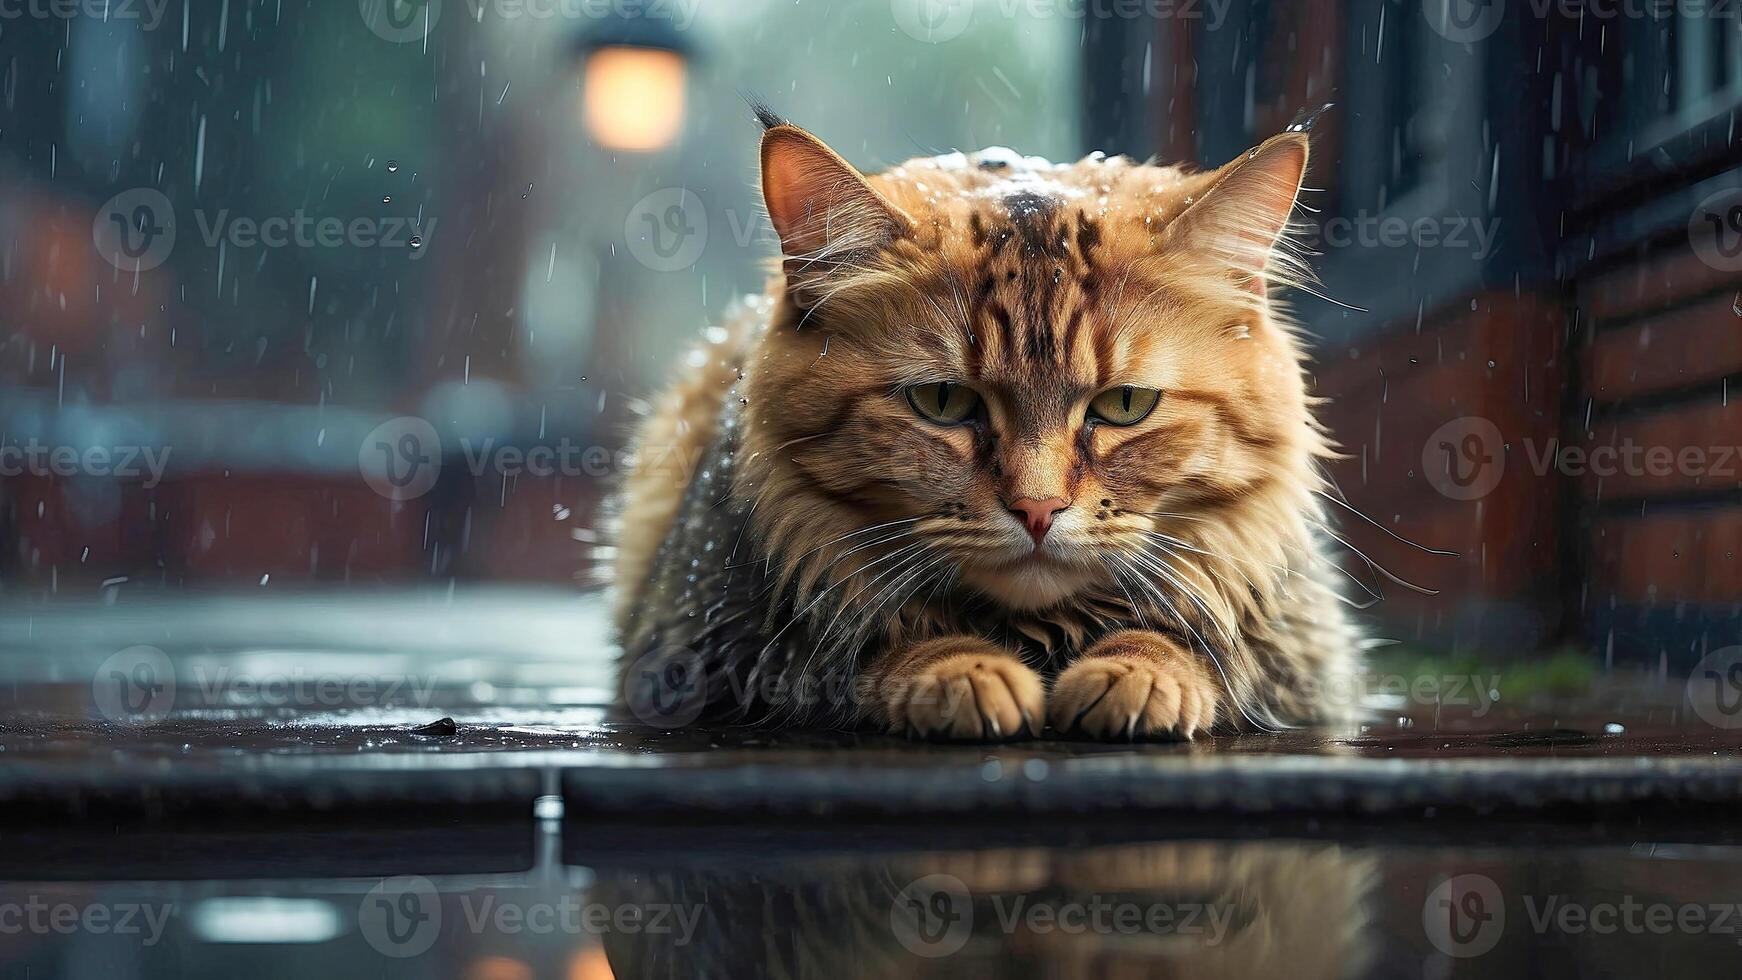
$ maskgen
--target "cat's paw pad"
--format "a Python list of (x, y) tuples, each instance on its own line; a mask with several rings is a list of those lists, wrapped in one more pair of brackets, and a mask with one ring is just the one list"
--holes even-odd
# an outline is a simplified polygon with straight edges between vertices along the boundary
[(1060, 674), (1049, 699), (1049, 720), (1056, 729), (1100, 738), (1191, 737), (1210, 728), (1215, 722), (1220, 690), (1203, 672), (1184, 665), (1140, 657), (1112, 656), (1085, 656)]
[(930, 662), (892, 686), (884, 704), (889, 732), (923, 737), (966, 740), (1001, 740), (1035, 735), (1044, 716), (1045, 695), (1043, 682), (1031, 668), (1003, 653), (960, 653), (946, 655)]

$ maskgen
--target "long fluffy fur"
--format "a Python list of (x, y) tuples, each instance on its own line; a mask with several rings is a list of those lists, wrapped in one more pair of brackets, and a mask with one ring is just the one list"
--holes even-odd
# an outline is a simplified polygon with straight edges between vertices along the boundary
[[(1333, 453), (1306, 390), (1302, 346), (1270, 292), (1312, 283), (1287, 230), (1308, 147), (1304, 134), (1283, 134), (1216, 172), (1201, 173), (1096, 156), (1059, 166), (998, 151), (920, 159), (864, 179), (806, 134), (763, 109), (764, 160), (807, 183), (771, 191), (769, 209), (790, 248), (765, 297), (732, 315), (729, 336), (659, 402), (639, 438), (643, 454), (701, 461), (692, 471), (639, 470), (625, 487), (619, 543), (617, 620), (628, 658), (679, 645), (710, 657), (710, 704), (738, 717), (851, 724), (854, 712), (746, 696), (745, 680), (852, 674), (879, 650), (952, 632), (993, 635), (1049, 675), (1107, 631), (1134, 626), (1174, 635), (1213, 664), (1240, 728), (1263, 729), (1346, 714), (1349, 704), (1326, 695), (1353, 671), (1356, 634), (1343, 614), (1323, 543), (1319, 461)], [(963, 374), (1021, 398), (1056, 399), (1121, 365), (1102, 385), (1143, 371), (1164, 375), (1165, 412), (1084, 450), (1050, 428), (1004, 432), (1003, 453), (1021, 439), (1057, 452), (1018, 447), (1029, 463), (1083, 489), (1097, 543), (1065, 596), (1031, 604), (979, 559), (985, 543), (955, 544), (1003, 517), (983, 455), (955, 434), (926, 431), (900, 397), (904, 386)]]

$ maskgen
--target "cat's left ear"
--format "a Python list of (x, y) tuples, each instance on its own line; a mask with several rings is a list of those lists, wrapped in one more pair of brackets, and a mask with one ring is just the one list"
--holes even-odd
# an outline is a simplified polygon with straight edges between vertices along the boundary
[(785, 268), (791, 293), (803, 307), (815, 302), (835, 269), (852, 267), (852, 260), (886, 246), (911, 230), (912, 222), (904, 212), (877, 192), (858, 171), (811, 133), (790, 124), (776, 123), (765, 130), (761, 146), (761, 175), (764, 200), (786, 257)]
[(783, 123), (765, 130), (761, 148), (762, 183), (765, 202), (786, 254), (798, 258), (831, 249), (876, 247), (886, 244), (908, 227), (909, 221), (901, 211), (875, 191), (857, 171), (817, 137), (793, 125)]
[(1271, 268), (1286, 231), (1306, 170), (1309, 152), (1308, 136), (1302, 132), (1287, 132), (1271, 138), (1242, 157), (1223, 166), (1214, 177), (1211, 189), (1169, 224), (1170, 247), (1194, 249), (1226, 263), (1232, 275), (1244, 285), (1262, 294), (1266, 285), (1266, 271)]

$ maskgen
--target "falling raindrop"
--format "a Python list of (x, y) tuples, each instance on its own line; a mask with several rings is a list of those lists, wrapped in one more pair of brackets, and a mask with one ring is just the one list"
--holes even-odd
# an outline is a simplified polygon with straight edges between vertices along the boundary
[(395, 160), (388, 160), (386, 164), (386, 168), (389, 173), (397, 173), (399, 169), (399, 163)]

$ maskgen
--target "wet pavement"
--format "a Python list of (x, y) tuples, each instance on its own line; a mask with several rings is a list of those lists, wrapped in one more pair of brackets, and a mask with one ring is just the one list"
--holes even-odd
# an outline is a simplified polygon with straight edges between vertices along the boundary
[(257, 973), (412, 976), (1269, 976), (1636, 975), (1742, 963), (1742, 875), (1740, 730), (1713, 723), (1678, 678), (1603, 674), (1577, 693), (1513, 695), (1496, 675), (1376, 677), (1361, 692), (1370, 720), (1355, 728), (1118, 745), (1050, 738), (999, 746), (925, 744), (868, 734), (650, 726), (612, 713), (610, 656), (598, 601), (544, 593), (90, 602), (0, 615), (0, 968), (6, 976), (182, 976)]

